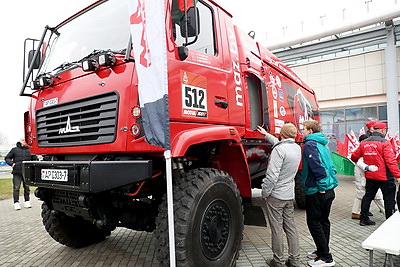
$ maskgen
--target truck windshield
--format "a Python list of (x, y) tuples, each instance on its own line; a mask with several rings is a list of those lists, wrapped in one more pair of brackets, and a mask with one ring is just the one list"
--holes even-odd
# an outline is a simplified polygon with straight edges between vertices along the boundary
[(130, 30), (128, 5), (128, 1), (114, 0), (109, 0), (99, 5), (84, 13), (58, 28), (55, 33), (51, 35), (46, 51), (45, 60), (40, 72), (45, 73), (52, 71), (62, 64), (76, 62), (88, 55), (95, 50), (120, 50), (126, 48), (129, 42)]

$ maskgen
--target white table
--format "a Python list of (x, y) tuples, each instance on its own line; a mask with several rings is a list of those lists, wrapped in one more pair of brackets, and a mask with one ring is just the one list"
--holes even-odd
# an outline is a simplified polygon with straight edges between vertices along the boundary
[(373, 250), (383, 250), (388, 256), (390, 266), (394, 267), (392, 255), (400, 255), (400, 213), (397, 211), (380, 226), (362, 243), (362, 247), (370, 251), (370, 266), (373, 267)]

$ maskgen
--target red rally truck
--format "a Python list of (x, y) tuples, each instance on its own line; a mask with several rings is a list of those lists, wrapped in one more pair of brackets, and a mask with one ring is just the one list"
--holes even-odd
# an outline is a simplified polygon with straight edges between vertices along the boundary
[[(128, 16), (128, 0), (100, 0), (54, 27), (46, 27), (40, 40), (26, 39), (25, 46), (24, 84), (19, 95), (30, 97), (30, 106), (24, 116), (26, 141), (33, 154), (42, 155), (44, 160), (23, 162), (24, 174), (27, 184), (37, 187), (35, 194), (42, 202), (43, 224), (52, 238), (64, 245), (78, 248), (104, 240), (117, 227), (125, 227), (133, 230), (154, 232), (157, 243), (157, 257), (162, 265), (168, 265), (169, 261), (165, 160), (163, 148), (152, 145), (147, 142), (138, 95), (138, 79)], [(173, 192), (177, 266), (233, 266), (238, 257), (241, 246), (243, 226), (245, 222), (243, 207), (252, 200), (252, 188), (259, 188), (266, 169), (271, 147), (256, 130), (257, 125), (265, 127), (269, 132), (278, 136), (281, 126), (290, 121), (301, 130), (303, 120), (318, 119), (319, 110), (314, 92), (291, 70), (265, 48), (233, 24), (231, 15), (215, 1), (165, 0), (165, 11), (169, 117), (173, 179)], [(297, 205), (304, 206), (301, 192), (297, 190)], [(295, 140), (301, 142), (301, 134)]]

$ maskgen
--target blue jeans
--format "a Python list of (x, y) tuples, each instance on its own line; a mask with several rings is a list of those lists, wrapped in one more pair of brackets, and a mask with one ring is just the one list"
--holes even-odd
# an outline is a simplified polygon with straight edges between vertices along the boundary
[(29, 186), (26, 185), (22, 175), (18, 174), (13, 174), (13, 195), (14, 203), (19, 202), (19, 194), (21, 183), (23, 184), (24, 191), (24, 195), (25, 201), (29, 201), (30, 199), (30, 190)]

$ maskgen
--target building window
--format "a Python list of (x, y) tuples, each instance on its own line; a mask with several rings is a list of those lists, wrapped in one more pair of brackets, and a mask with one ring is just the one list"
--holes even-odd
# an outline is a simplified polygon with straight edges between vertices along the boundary
[(380, 106), (379, 108), (378, 106), (379, 112), (379, 120), (382, 121), (380, 120), (385, 120), (386, 122), (387, 118), (387, 106)]
[(337, 139), (344, 143), (345, 134), (349, 133), (352, 130), (358, 138), (360, 130), (364, 127), (364, 131), (366, 122), (372, 120), (387, 121), (387, 106), (373, 106), (371, 107), (364, 107), (354, 108), (325, 110), (320, 112), (320, 117), (322, 126), (322, 130), (324, 134), (328, 137), (330, 143), (328, 145), (331, 151), (336, 151), (336, 145)]

